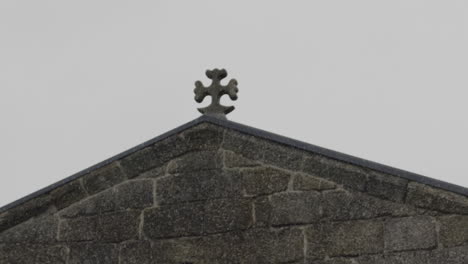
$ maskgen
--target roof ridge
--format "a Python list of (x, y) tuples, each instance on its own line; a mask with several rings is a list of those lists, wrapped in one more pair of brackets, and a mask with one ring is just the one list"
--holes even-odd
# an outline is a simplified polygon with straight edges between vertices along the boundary
[(213, 117), (203, 115), (178, 127), (136, 146), (72, 175), (26, 196), (10, 203), (0, 208), (0, 214), (41, 195), (49, 192), (93, 171), (97, 170), (115, 161), (119, 160), (153, 144), (185, 130), (205, 122), (217, 125), (253, 136), (268, 140), (309, 152), (312, 152), (328, 158), (384, 173), (424, 184), (468, 197), (468, 188), (428, 177), (371, 161), (328, 149), (283, 136), (270, 132), (227, 120), (220, 119)]
[(322, 147), (294, 139), (270, 132), (231, 121), (227, 120), (221, 120), (216, 118), (204, 117), (205, 121), (235, 130), (244, 133), (257, 137), (265, 139), (302, 150), (315, 153), (325, 157), (355, 165), (406, 179), (427, 185), (466, 196), (468, 196), (468, 187), (465, 187), (447, 182), (432, 178), (419, 174), (400, 169), (372, 161)]

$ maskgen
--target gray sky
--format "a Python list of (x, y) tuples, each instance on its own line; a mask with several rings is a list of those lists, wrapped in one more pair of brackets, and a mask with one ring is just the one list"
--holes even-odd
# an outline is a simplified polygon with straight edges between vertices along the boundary
[(237, 109), (229, 116), (231, 120), (342, 152), (464, 186), (468, 186), (466, 152), (468, 148), (468, 78), (468, 2), (415, 0), (389, 1), (239, 1), (65, 1), (61, 0), (27, 1), (1, 0), (0, 5), (0, 165), (0, 205), (4, 205), (200, 116), (193, 98), (194, 81), (200, 79), (208, 84), (204, 72), (206, 68), (223, 67), (239, 82), (239, 100), (233, 103)]

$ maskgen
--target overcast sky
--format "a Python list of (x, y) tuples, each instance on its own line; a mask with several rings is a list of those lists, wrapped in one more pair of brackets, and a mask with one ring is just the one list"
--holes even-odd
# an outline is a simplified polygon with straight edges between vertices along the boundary
[[(199, 116), (193, 96), (194, 81), (199, 79), (208, 84), (204, 69), (218, 67), (227, 69), (230, 77), (238, 79), (240, 92), (235, 111), (228, 116), (231, 120), (335, 150), (463, 186), (468, 186), (467, 164), (468, 134), (468, 1), (413, 0), (370, 1), (218, 1), (125, 1), (1, 0), (0, 5), (0, 165), (0, 205), (4, 205), (185, 123)], [(233, 104), (224, 97), (226, 105)]]

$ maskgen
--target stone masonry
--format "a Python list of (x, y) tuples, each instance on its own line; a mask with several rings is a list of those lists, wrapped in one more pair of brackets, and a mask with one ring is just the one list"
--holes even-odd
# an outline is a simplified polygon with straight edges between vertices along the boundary
[(0, 213), (0, 263), (32, 263), (100, 264), (104, 263), (129, 264), (161, 263), (166, 264), (225, 264), (297, 263), (322, 264), (468, 264), (468, 197), (420, 183), (357, 166), (242, 133), (217, 125), (201, 123), (137, 151)]

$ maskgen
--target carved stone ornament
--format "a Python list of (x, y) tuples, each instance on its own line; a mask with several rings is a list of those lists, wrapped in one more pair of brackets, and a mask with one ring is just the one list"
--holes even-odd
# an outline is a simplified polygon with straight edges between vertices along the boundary
[(236, 108), (233, 106), (225, 106), (220, 104), (220, 98), (227, 93), (232, 100), (237, 100), (237, 95), (238, 91), (237, 82), (234, 78), (230, 80), (227, 85), (221, 85), (220, 81), (227, 76), (227, 71), (224, 69), (214, 69), (212, 70), (206, 70), (206, 76), (213, 81), (210, 86), (206, 87), (203, 85), (201, 81), (196, 81), (194, 90), (195, 96), (195, 101), (199, 103), (203, 101), (206, 96), (211, 96), (212, 100), (211, 104), (209, 106), (202, 108), (198, 108), (198, 111), (203, 114), (219, 118), (226, 119), (226, 115), (234, 110)]

